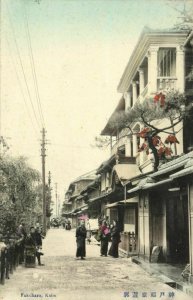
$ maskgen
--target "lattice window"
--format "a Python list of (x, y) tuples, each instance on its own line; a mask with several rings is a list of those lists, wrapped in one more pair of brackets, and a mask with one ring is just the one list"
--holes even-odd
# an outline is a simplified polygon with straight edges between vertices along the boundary
[(174, 48), (160, 48), (158, 52), (158, 76), (161, 77), (175, 77), (176, 75), (176, 49)]

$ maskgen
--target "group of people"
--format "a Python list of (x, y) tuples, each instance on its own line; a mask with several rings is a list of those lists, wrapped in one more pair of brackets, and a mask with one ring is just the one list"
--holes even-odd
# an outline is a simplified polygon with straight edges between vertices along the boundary
[[(118, 224), (118, 222), (114, 220), (112, 226), (109, 225), (106, 220), (101, 221), (103, 222), (99, 226), (98, 234), (98, 238), (96, 239), (100, 240), (101, 244), (100, 251), (100, 255), (103, 256), (107, 257), (107, 255), (109, 255), (115, 258), (119, 258), (118, 248), (120, 241), (120, 232)], [(87, 230), (85, 226), (85, 221), (81, 220), (79, 225), (76, 230), (76, 237), (77, 247), (76, 256), (77, 260), (80, 256), (81, 260), (85, 259), (86, 255), (86, 245), (85, 241), (87, 236)], [(111, 245), (109, 251), (108, 250), (108, 246), (110, 241), (111, 241)]]
[(44, 265), (41, 262), (41, 255), (43, 255), (42, 250), (42, 239), (45, 237), (42, 235), (42, 231), (41, 228), (39, 224), (36, 225), (36, 227), (32, 226), (31, 225), (30, 230), (28, 234), (25, 228), (25, 224), (23, 223), (21, 223), (18, 228), (18, 232), (17, 233), (21, 240), (20, 245), (20, 254), (19, 261), (21, 264), (24, 260), (24, 254), (25, 248), (26, 246), (30, 246), (35, 248), (35, 254), (37, 258), (38, 264), (40, 266)]
[[(107, 257), (107, 254), (115, 258), (118, 258), (119, 254), (118, 253), (118, 247), (121, 240), (120, 239), (120, 232), (118, 224), (119, 223), (115, 220), (114, 219), (112, 226), (109, 226), (107, 222), (107, 221), (104, 220), (100, 226), (99, 231), (99, 239), (101, 242), (101, 249), (100, 247), (101, 256), (103, 256)], [(112, 242), (110, 248), (108, 252), (108, 246), (110, 240)]]

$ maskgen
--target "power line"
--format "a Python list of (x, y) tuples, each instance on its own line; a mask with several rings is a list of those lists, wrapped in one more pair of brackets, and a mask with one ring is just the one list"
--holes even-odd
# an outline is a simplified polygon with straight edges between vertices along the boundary
[(33, 78), (36, 95), (38, 106), (39, 113), (42, 124), (42, 127), (45, 127), (45, 124), (42, 109), (40, 98), (40, 94), (39, 93), (37, 77), (36, 72), (34, 58), (32, 48), (31, 39), (30, 35), (29, 24), (26, 9), (26, 5), (25, 0), (24, 1), (24, 9), (25, 21), (26, 25), (25, 27), (28, 44), (28, 48), (30, 56), (30, 60), (32, 71)]
[[(0, 25), (0, 136), (1, 138), (2, 122), (2, 108), (1, 93), (2, 82), (1, 77), (1, 70), (2, 72), (1, 68), (2, 70), (1, 60), (2, 54), (1, 56), (2, 48), (2, 28)], [(0, 12), (2, 8), (2, 5), (1, 0), (0, 1)], [(1, 12), (0, 15), (0, 24), (2, 24), (1, 19)], [(0, 142), (0, 152), (1, 150), (1, 140)]]
[(43, 127), (42, 134), (41, 147), (42, 165), (42, 192), (43, 200), (42, 207), (43, 227), (43, 231), (45, 235), (46, 233), (47, 228), (46, 215), (46, 199), (45, 182), (45, 163), (46, 151), (45, 144), (46, 146), (46, 141), (45, 137), (46, 133), (45, 129)]
[(33, 111), (33, 113), (34, 115), (39, 128), (41, 128), (40, 123), (39, 125), (39, 121), (37, 117), (33, 103), (30, 92), (26, 77), (24, 70), (24, 69), (20, 53), (18, 45), (16, 38), (14, 29), (11, 17), (8, 6), (7, 4), (7, 9), (9, 20), (11, 27), (12, 33), (13, 35), (16, 48), (19, 59), (20, 64), (22, 71), (22, 72), (24, 79), (27, 91), (30, 101)]
[(27, 102), (22, 86), (21, 81), (19, 77), (19, 75), (17, 71), (16, 65), (14, 61), (13, 54), (12, 56), (10, 45), (8, 40), (6, 37), (6, 40), (8, 47), (12, 63), (16, 76), (19, 86), (21, 92), (26, 108), (26, 110), (27, 112), (32, 125), (32, 127), (36, 135), (38, 135), (38, 133), (35, 127), (34, 126), (33, 120), (31, 115), (30, 112)]

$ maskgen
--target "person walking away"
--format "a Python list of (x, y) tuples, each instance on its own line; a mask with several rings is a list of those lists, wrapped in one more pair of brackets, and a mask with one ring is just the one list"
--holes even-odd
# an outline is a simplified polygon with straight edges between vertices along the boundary
[(120, 241), (120, 231), (118, 226), (118, 222), (114, 220), (113, 223), (113, 225), (111, 229), (111, 235), (112, 243), (108, 254), (113, 257), (116, 258), (118, 258), (119, 257), (118, 248)]
[(100, 229), (101, 242), (101, 246), (100, 250), (101, 256), (103, 256), (107, 257), (108, 247), (109, 237), (110, 233), (109, 229), (107, 225), (107, 222), (104, 220), (101, 225), (99, 231)]
[(36, 249), (36, 256), (38, 261), (38, 265), (42, 266), (45, 265), (41, 263), (41, 256), (43, 255), (42, 250), (42, 238), (44, 238), (44, 236), (42, 235), (40, 227), (38, 227), (35, 229), (35, 233), (34, 237), (35, 235)]
[(79, 226), (77, 227), (76, 232), (76, 239), (77, 245), (76, 258), (81, 257), (82, 261), (86, 255), (86, 245), (85, 247), (86, 231), (85, 224), (84, 220), (81, 220), (81, 222)]

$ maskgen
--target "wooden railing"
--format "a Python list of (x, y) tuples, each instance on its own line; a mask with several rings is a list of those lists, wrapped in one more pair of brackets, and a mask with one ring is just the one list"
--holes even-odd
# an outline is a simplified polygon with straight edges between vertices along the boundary
[(125, 252), (128, 256), (136, 255), (137, 253), (137, 238), (134, 232), (122, 232), (121, 235), (121, 241), (119, 245), (119, 248)]
[(2, 248), (0, 252), (0, 284), (4, 284), (6, 279), (8, 279), (10, 278), (10, 274), (13, 274), (14, 270), (15, 270), (19, 263), (20, 249), (19, 244), (12, 240), (10, 240), (9, 243), (6, 244), (6, 248)]

